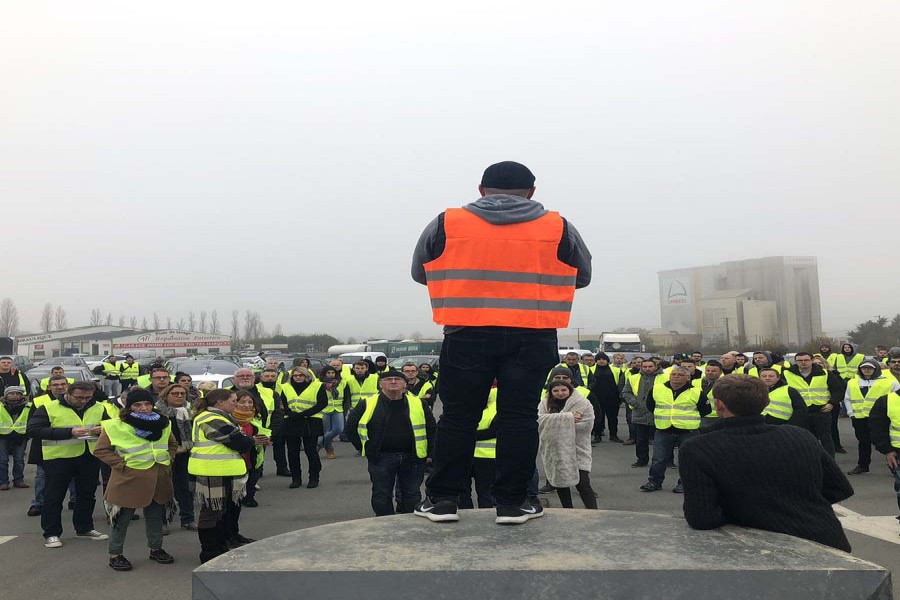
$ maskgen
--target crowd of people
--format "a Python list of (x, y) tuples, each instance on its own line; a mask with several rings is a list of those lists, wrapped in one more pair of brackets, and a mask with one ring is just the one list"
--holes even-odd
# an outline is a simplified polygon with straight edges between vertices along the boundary
[[(337, 358), (316, 373), (303, 358), (285, 372), (270, 364), (257, 373), (247, 368), (236, 369), (231, 389), (193, 384), (190, 376), (153, 364), (126, 388), (69, 380), (61, 369), (40, 383), (44, 392), (31, 399), (26, 375), (8, 369), (8, 361), (0, 357), (0, 380), (4, 385), (0, 407), (0, 490), (29, 487), (25, 480), (26, 447), (31, 439), (30, 461), (38, 466), (29, 516), (40, 516), (46, 548), (62, 547), (62, 511), (67, 493), (76, 537), (109, 541), (109, 567), (121, 572), (133, 568), (123, 551), (128, 525), (143, 511), (150, 560), (167, 565), (175, 559), (163, 549), (163, 540), (176, 516), (184, 529), (198, 532), (201, 563), (254, 540), (240, 533), (240, 510), (255, 507), (266, 447), (272, 447), (276, 476), (290, 478), (289, 489), (318, 487), (324, 462), (337, 456), (334, 440), (348, 441), (369, 466), (372, 511), (379, 516), (428, 510), (420, 490), (432, 464), (437, 426), (433, 411), (439, 392), (440, 373), (427, 364), (405, 363), (399, 370), (364, 360), (346, 366)], [(721, 401), (737, 374), (752, 380), (766, 395), (758, 410), (759, 423), (800, 427), (831, 458), (842, 449), (835, 427), (840, 414), (851, 418), (858, 443), (858, 461), (850, 476), (869, 472), (873, 447), (887, 456), (900, 506), (900, 472), (897, 468), (900, 433), (900, 347), (868, 359), (846, 343), (838, 354), (823, 346), (818, 354), (796, 353), (792, 364), (774, 352), (758, 351), (749, 359), (734, 351), (706, 361), (700, 352), (675, 355), (671, 363), (657, 356), (637, 357), (626, 363), (624, 354), (569, 354), (548, 373), (537, 411), (539, 450), (529, 483), (527, 502), (539, 506), (539, 494), (555, 492), (563, 508), (573, 508), (573, 486), (586, 509), (598, 508), (598, 495), (591, 485), (592, 447), (605, 441), (635, 446), (634, 468), (649, 468), (642, 492), (660, 491), (670, 470), (682, 468), (692, 441), (722, 425), (722, 411), (733, 416)], [(469, 489), (457, 498), (458, 508), (495, 508), (498, 385), (494, 382), (477, 425), (475, 451), (467, 468)], [(101, 485), (109, 533), (98, 531), (93, 519), (97, 485)], [(624, 403), (627, 435), (619, 436), (619, 413)], [(831, 545), (849, 549), (845, 538), (834, 538)], [(686, 492), (680, 477), (671, 491)], [(693, 513), (698, 528), (711, 523), (698, 517)], [(454, 520), (437, 512), (430, 520)], [(539, 488), (538, 472), (546, 478)]]

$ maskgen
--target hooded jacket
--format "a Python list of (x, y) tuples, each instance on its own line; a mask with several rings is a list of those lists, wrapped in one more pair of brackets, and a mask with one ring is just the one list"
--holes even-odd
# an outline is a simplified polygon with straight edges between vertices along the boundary
[[(493, 225), (511, 224), (532, 221), (541, 217), (548, 212), (541, 203), (517, 196), (505, 194), (496, 194), (483, 197), (463, 207)], [(420, 237), (414, 250), (411, 270), (412, 280), (427, 286), (426, 275), (424, 265), (440, 257), (444, 251), (446, 243), (446, 235), (444, 227), (444, 212), (427, 225)], [(557, 257), (562, 262), (577, 269), (576, 288), (582, 288), (588, 286), (591, 280), (591, 254), (576, 228), (563, 219), (563, 231), (558, 247)]]
[[(870, 388), (875, 384), (876, 380), (884, 379), (881, 365), (877, 360), (867, 359), (861, 363), (857, 370), (858, 381), (861, 393), (865, 396)], [(849, 385), (844, 397), (844, 405), (847, 411), (848, 416), (854, 417), (853, 412), (851, 398), (851, 393)], [(875, 368), (871, 379), (867, 379), (862, 372), (864, 366)], [(895, 392), (900, 389), (900, 383), (894, 380), (891, 387), (891, 391)]]

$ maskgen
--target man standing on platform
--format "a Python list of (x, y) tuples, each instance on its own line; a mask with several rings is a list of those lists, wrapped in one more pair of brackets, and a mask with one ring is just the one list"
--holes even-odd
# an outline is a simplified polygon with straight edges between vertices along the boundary
[(414, 513), (433, 521), (458, 521), (457, 498), (468, 490), (477, 430), (494, 378), (498, 388), (496, 428), (497, 432), (496, 477), (493, 488), (498, 524), (520, 524), (542, 515), (542, 508), (526, 501), (526, 485), (533, 475), (538, 444), (537, 409), (546, 374), (559, 361), (556, 329), (568, 326), (575, 289), (588, 286), (591, 275), (590, 253), (573, 225), (533, 200), (535, 177), (526, 166), (513, 162), (501, 162), (486, 168), (479, 188), (482, 198), (462, 208), (448, 209), (430, 223), (420, 237), (413, 256), (412, 278), (428, 287), (435, 322), (445, 326), (440, 360), (443, 413), (438, 426), (433, 471), (426, 484), (426, 497)]

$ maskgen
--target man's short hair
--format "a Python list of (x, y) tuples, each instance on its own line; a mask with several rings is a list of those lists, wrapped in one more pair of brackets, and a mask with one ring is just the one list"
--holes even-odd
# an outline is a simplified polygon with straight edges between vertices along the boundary
[(581, 355), (582, 358), (591, 356), (590, 357), (594, 356), (593, 353), (589, 352), (586, 352)]
[(364, 360), (361, 359), (353, 363), (353, 367), (354, 366), (360, 365), (365, 366), (368, 368), (368, 363)]
[(678, 365), (676, 365), (670, 370), (670, 374), (675, 372), (679, 372), (685, 374), (687, 377), (689, 374), (688, 369)]
[(811, 360), (813, 358), (812, 354), (811, 354), (807, 352), (799, 352), (795, 354), (795, 359), (798, 357), (804, 356), (808, 356)]
[(571, 352), (567, 352), (565, 355), (565, 357), (573, 356), (577, 358), (579, 357), (578, 353), (573, 351)]
[(12, 361), (12, 358), (8, 356), (0, 356), (0, 361), (4, 360), (8, 360)]
[(884, 350), (887, 351), (888, 349), (888, 347), (883, 345), (876, 345), (875, 348), (876, 351), (880, 350)]
[(92, 382), (88, 381), (78, 381), (68, 384), (67, 393), (70, 394), (77, 390), (95, 392), (96, 388)]
[(417, 369), (418, 370), (419, 366), (412, 362), (406, 362), (402, 364), (401, 369), (408, 367), (413, 367)]
[(156, 373), (158, 372), (162, 372), (166, 374), (167, 375), (169, 375), (168, 371), (164, 368), (160, 367), (155, 368), (151, 369), (150, 373), (151, 377)]
[(274, 368), (268, 367), (266, 368), (265, 368), (260, 372), (264, 373), (269, 372), (278, 374), (278, 370)]
[(48, 383), (51, 383), (55, 381), (64, 381), (68, 382), (68, 380), (65, 376), (61, 375), (54, 375), (49, 378)]
[(681, 359), (682, 366), (685, 363), (690, 363), (694, 365), (696, 365), (696, 361), (692, 358), (685, 358)]
[(760, 375), (764, 372), (766, 371), (770, 371), (774, 372), (780, 376), (781, 376), (781, 373), (776, 369), (772, 367), (764, 367), (760, 369), (759, 368), (758, 372)]
[(758, 378), (743, 374), (732, 374), (719, 380), (715, 387), (715, 399), (721, 401), (730, 412), (736, 416), (755, 416), (760, 415), (769, 402), (767, 385)]

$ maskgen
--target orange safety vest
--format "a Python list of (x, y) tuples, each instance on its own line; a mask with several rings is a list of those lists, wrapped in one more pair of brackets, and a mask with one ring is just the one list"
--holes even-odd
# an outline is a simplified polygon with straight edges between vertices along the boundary
[(542, 329), (567, 328), (574, 297), (577, 269), (562, 262), (557, 258), (558, 247), (563, 233), (564, 223), (559, 213), (550, 211), (533, 221), (504, 225), (492, 225), (466, 209), (456, 208), (445, 211), (444, 224), (446, 243), (443, 255), (424, 265), (435, 324), (462, 326), (497, 326)]

